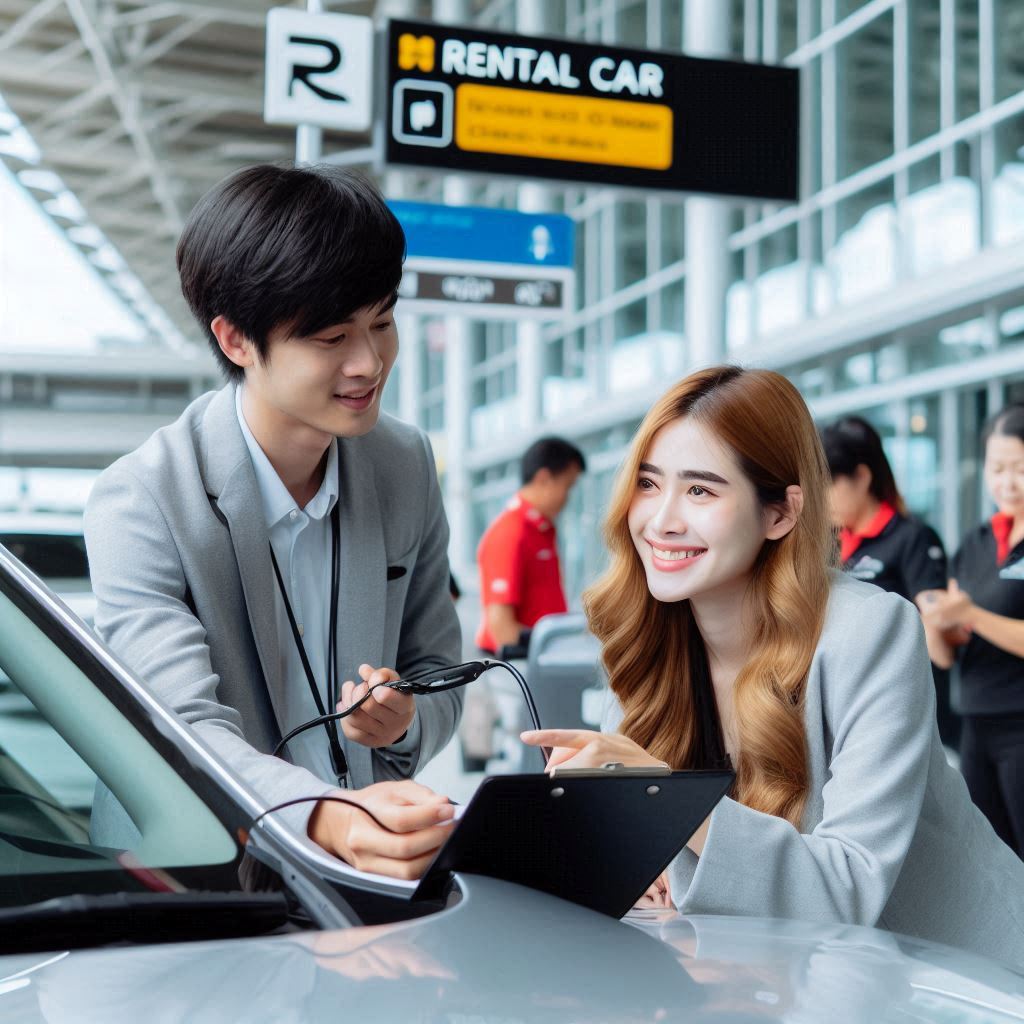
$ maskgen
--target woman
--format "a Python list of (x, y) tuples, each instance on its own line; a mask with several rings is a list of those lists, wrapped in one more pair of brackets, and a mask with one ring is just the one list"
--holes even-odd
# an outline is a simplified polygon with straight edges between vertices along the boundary
[(908, 516), (879, 436), (872, 426), (860, 417), (849, 416), (822, 430), (821, 439), (830, 475), (829, 499), (834, 525), (839, 529), (841, 567), (855, 578), (865, 580), (916, 603), (917, 596), (926, 590), (946, 587), (946, 559), (941, 540), (932, 528)]
[[(943, 544), (933, 528), (909, 516), (878, 434), (862, 417), (848, 416), (825, 428), (820, 434), (831, 479), (829, 494), (833, 523), (839, 531), (841, 568), (855, 578), (867, 581), (916, 603), (921, 609), (924, 591), (946, 588), (947, 562)], [(950, 706), (948, 671), (937, 667), (932, 670), (936, 689), (938, 726), (943, 743), (955, 750), (959, 740), (959, 721)]]
[(718, 766), (728, 756), (736, 770), (735, 788), (696, 832), (669, 869), (672, 898), (683, 912), (770, 916), (871, 925), (945, 942), (1024, 966), (1024, 866), (999, 839), (971, 802), (962, 779), (945, 761), (934, 722), (934, 699), (920, 618), (907, 601), (833, 571), (825, 460), (809, 412), (793, 385), (776, 373), (727, 367), (696, 372), (669, 391), (644, 419), (616, 485), (605, 531), (612, 554), (609, 571), (584, 597), (591, 628), (601, 641), (614, 701), (601, 732), (549, 730), (524, 734), (527, 743), (557, 746), (550, 763), (589, 768), (611, 761), (689, 769)]
[(963, 719), (960, 765), (972, 797), (1005, 842), (1024, 858), (1024, 405), (1016, 404), (1005, 408), (990, 420), (984, 431), (984, 478), (986, 487), (998, 510), (991, 520), (967, 532), (952, 562), (949, 589), (925, 593), (924, 618), (932, 659), (939, 665), (950, 666), (959, 647), (960, 679), (960, 709)]

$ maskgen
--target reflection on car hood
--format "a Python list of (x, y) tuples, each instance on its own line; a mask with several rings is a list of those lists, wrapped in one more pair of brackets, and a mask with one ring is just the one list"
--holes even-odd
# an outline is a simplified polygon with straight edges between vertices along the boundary
[(1024, 978), (986, 962), (923, 943), (914, 943), (871, 930), (732, 918), (686, 918), (659, 912), (626, 924), (598, 916), (582, 908), (492, 879), (466, 878), (466, 896), (459, 905), (441, 914), (402, 924), (259, 939), (75, 952), (56, 959), (49, 955), (0, 958), (0, 1019), (21, 1022), (222, 1022), (228, 1020), (283, 1022), (398, 1021), (564, 1022), (781, 1021), (793, 1024), (827, 1021), (1024, 1021)]

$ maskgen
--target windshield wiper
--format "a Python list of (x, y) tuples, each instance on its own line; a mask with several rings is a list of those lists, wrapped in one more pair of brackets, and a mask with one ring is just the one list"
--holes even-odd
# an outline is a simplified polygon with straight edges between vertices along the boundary
[(0, 910), (0, 953), (36, 952), (98, 946), (113, 942), (155, 943), (261, 935), (279, 928), (288, 921), (288, 901), (282, 892), (186, 892), (182, 893), (153, 893), (75, 894), (21, 907)]

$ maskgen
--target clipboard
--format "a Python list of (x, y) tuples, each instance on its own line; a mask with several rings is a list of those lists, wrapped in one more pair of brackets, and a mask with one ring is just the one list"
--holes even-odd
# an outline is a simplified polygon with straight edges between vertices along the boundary
[(509, 881), (548, 893), (619, 919), (628, 912), (694, 833), (735, 780), (732, 771), (683, 771), (661, 774), (615, 776), (615, 772), (551, 778), (545, 774), (495, 776), (484, 779), (449, 838), (426, 871), (412, 899), (442, 899), (452, 871), (479, 874)]

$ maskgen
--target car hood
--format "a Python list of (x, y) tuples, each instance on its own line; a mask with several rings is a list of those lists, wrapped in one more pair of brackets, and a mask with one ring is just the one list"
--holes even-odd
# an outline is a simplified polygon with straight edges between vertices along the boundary
[(477, 877), (464, 879), (464, 900), (441, 914), (395, 925), (242, 940), (0, 957), (0, 1019), (20, 1024), (76, 1022), (260, 1022), (316, 1024), (351, 1021), (438, 1022), (633, 1022), (842, 1021), (1024, 1021), (1024, 978), (987, 962), (872, 930), (733, 918), (686, 918), (659, 912), (618, 922), (565, 902), (501, 882)]

